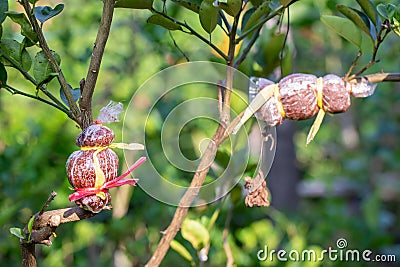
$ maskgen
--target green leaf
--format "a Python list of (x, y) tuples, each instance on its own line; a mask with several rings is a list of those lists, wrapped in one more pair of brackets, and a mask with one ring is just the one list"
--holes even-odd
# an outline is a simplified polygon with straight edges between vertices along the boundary
[(153, 4), (153, 0), (118, 0), (120, 1), (116, 1), (115, 6), (117, 8), (122, 8), (139, 9), (151, 9)]
[(0, 88), (4, 85), (6, 84), (7, 80), (7, 72), (3, 63), (1, 61), (0, 63)]
[(238, 16), (236, 15), (240, 12), (242, 5), (242, 0), (228, 0), (224, 2), (222, 1), (216, 1), (215, 0), (214, 5), (216, 4), (228, 14), (231, 16)]
[[(43, 51), (39, 51), (36, 55), (34, 59), (33, 66), (33, 74), (38, 83), (41, 83), (46, 80), (55, 76), (55, 75), (49, 61), (45, 55)], [(55, 52), (53, 51), (52, 53), (55, 58), (57, 63), (60, 64), (61, 60), (60, 56)]]
[(196, 13), (199, 13), (200, 9), (200, 4), (196, 3), (196, 2), (181, 0), (173, 0), (171, 1), (179, 5)]
[(34, 14), (37, 19), (43, 24), (46, 21), (62, 12), (64, 8), (64, 4), (58, 4), (54, 9), (49, 6), (38, 6), (34, 8)]
[[(244, 32), (248, 30), (253, 26), (257, 24), (262, 17), (267, 15), (270, 13), (271, 9), (269, 5), (270, 4), (269, 1), (265, 1), (267, 2), (264, 2), (253, 11), (252, 12), (251, 14), (247, 20), (242, 22), (242, 32)], [(249, 9), (248, 13), (250, 11)]]
[(359, 11), (356, 10), (343, 5), (337, 5), (337, 9), (344, 15), (348, 18), (356, 25), (368, 35), (371, 39), (375, 40), (376, 38), (376, 31), (374, 27), (372, 26), (374, 28), (371, 28), (371, 23), (369, 18), (364, 14)]
[(28, 1), (32, 4), (36, 4), (36, 2), (40, 1), (38, 0), (30, 0)]
[(219, 13), (219, 9), (213, 5), (214, 0), (205, 0), (201, 3), (200, 7), (199, 16), (200, 22), (203, 28), (207, 33), (211, 34), (214, 30), (215, 29), (218, 22)]
[(374, 4), (369, 0), (357, 0), (358, 3), (366, 14), (372, 21), (375, 24), (373, 25), (377, 25), (377, 17), (376, 8)]
[(360, 30), (352, 23), (347, 19), (345, 18), (335, 16), (323, 15), (322, 17), (321, 15), (321, 20), (326, 26), (334, 31), (348, 41), (356, 46), (361, 50), (361, 46), (362, 38)]
[(191, 254), (190, 253), (182, 244), (175, 240), (172, 240), (170, 244), (171, 248), (174, 250), (185, 259), (191, 263), (193, 265), (195, 264), (194, 260)]
[(6, 12), (8, 11), (8, 0), (0, 0), (0, 24), (3, 23), (7, 16)]
[(178, 24), (174, 22), (174, 21), (159, 14), (154, 14), (147, 19), (147, 23), (155, 24), (163, 27), (169, 30), (182, 30), (181, 26)]
[(204, 247), (210, 242), (210, 238), (208, 230), (199, 222), (194, 220), (189, 219), (185, 219), (182, 225), (181, 231), (182, 237), (191, 243), (193, 247), (197, 250), (199, 250)]
[[(73, 89), (68, 83), (69, 90), (71, 93), (73, 97), (75, 103), (78, 100), (81, 94), (81, 90), (78, 88)], [(67, 99), (61, 87), (60, 90), (60, 97), (63, 102), (69, 107), (70, 107)]]
[[(26, 71), (28, 71), (31, 67), (32, 62), (31, 58), (29, 54), (26, 50), (20, 43), (15, 40), (9, 39), (2, 39), (0, 42), (0, 49), (2, 53), (6, 54), (15, 61), (15, 63), (19, 65), (19, 67), (20, 67)], [(12, 63), (7, 60), (8, 59), (3, 58), (3, 62), (5, 66), (9, 66), (16, 67)]]
[(7, 16), (12, 19), (15, 23), (19, 24), (21, 28), (21, 34), (26, 37), (31, 41), (32, 45), (37, 43), (38, 42), (38, 38), (36, 32), (34, 32), (29, 21), (25, 15), (25, 14), (19, 12), (13, 11), (9, 11), (5, 13), (7, 14)]
[(378, 3), (377, 9), (378, 13), (384, 18), (389, 20), (390, 21), (391, 21), (396, 11), (396, 6), (393, 4), (386, 4), (380, 3), (379, 5)]
[(25, 237), (25, 236), (21, 228), (13, 227), (14, 228), (10, 228), (10, 233), (15, 236), (21, 239), (24, 239)]
[(31, 235), (33, 230), (33, 226), (35, 218), (35, 216), (32, 216), (29, 221), (27, 227), (29, 233), (28, 242), (31, 240)]

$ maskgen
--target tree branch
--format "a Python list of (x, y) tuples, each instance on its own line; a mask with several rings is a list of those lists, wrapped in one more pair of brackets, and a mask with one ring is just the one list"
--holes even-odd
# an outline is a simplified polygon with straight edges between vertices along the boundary
[(148, 267), (159, 266), (166, 254), (170, 246), (171, 241), (173, 240), (179, 230), (191, 204), (197, 196), (213, 161), (215, 157), (217, 150), (220, 145), (227, 137), (225, 134), (225, 128), (221, 125), (220, 125), (211, 140), (203, 156), (189, 187), (181, 199), (170, 224), (167, 229), (163, 231), (163, 235), (154, 253), (146, 265)]
[(82, 123), (81, 125), (83, 129), (93, 124), (92, 105), (92, 98), (95, 88), (103, 55), (106, 44), (109, 34), (111, 26), (113, 16), (115, 0), (104, 0), (103, 10), (98, 32), (94, 45), (93, 51), (86, 78), (79, 101), (79, 105), (81, 110), (81, 115)]
[(400, 82), (400, 73), (374, 73), (376, 74), (371, 74), (363, 76), (359, 76), (355, 78), (357, 79), (366, 79), (370, 82), (372, 83), (385, 82)]
[(32, 26), (38, 37), (39, 43), (47, 59), (48, 59), (52, 69), (54, 72), (58, 73), (57, 78), (66, 97), (69, 105), (72, 112), (72, 115), (75, 121), (79, 123), (80, 113), (79, 109), (74, 100), (71, 92), (70, 92), (68, 84), (65, 78), (61, 69), (53, 55), (49, 47), (43, 34), (42, 30), (37, 21), (34, 15), (30, 4), (28, 0), (21, 0), (21, 2), (27, 15)]

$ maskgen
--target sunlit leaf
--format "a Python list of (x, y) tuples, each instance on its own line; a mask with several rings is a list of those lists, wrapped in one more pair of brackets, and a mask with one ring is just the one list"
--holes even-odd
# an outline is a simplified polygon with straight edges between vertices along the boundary
[(7, 16), (12, 19), (15, 23), (19, 24), (21, 28), (21, 34), (26, 37), (30, 39), (31, 43), (34, 44), (38, 42), (38, 38), (36, 33), (33, 30), (29, 21), (25, 15), (25, 14), (18, 12), (13, 11), (9, 11), (5, 13), (7, 14)]
[(199, 14), (200, 21), (203, 28), (209, 34), (213, 32), (217, 25), (218, 21), (219, 13), (219, 9), (213, 5), (214, 0), (204, 0), (201, 4)]
[(179, 5), (196, 13), (199, 13), (200, 9), (200, 5), (201, 1), (193, 1), (177, 0), (173, 0), (171, 1)]
[(117, 0), (115, 4), (115, 7), (117, 8), (121, 8), (140, 9), (151, 9), (153, 4), (153, 0)]
[(362, 36), (360, 30), (352, 23), (348, 19), (335, 16), (326, 15), (322, 15), (324, 16), (321, 16), (321, 21), (328, 27), (334, 31), (348, 41), (356, 46), (361, 49)]
[(174, 22), (174, 21), (159, 14), (154, 14), (147, 19), (147, 23), (155, 24), (163, 27), (169, 30), (182, 30), (181, 26)]
[[(9, 39), (2, 39), (0, 42), (0, 49), (3, 51), (1, 52), (7, 54), (9, 57), (13, 59), (13, 61), (26, 71), (30, 69), (32, 64), (32, 60), (29, 54), (26, 50), (20, 43), (15, 40)], [(5, 66), (10, 66), (15, 67), (12, 63), (7, 60), (8, 59), (3, 58), (3, 62)]]
[(53, 17), (61, 13), (64, 8), (64, 4), (58, 4), (54, 9), (49, 6), (38, 6), (34, 8), (34, 14), (37, 19), (42, 23), (43, 23)]
[[(34, 59), (33, 68), (33, 74), (36, 80), (40, 83), (49, 78), (50, 77), (54, 77), (55, 75), (49, 61), (45, 55), (43, 51), (39, 51), (36, 55)], [(53, 51), (52, 53), (58, 64), (60, 64), (61, 60), (60, 56), (55, 52)]]
[(400, 36), (400, 21), (399, 21), (395, 18), (393, 18), (393, 25), (394, 23), (393, 27), (393, 31), (399, 36)]
[(35, 216), (31, 216), (30, 220), (28, 221), (27, 228), (29, 233), (28, 242), (30, 241), (32, 232), (33, 230), (33, 226), (35, 218)]
[(174, 250), (185, 259), (191, 263), (194, 264), (194, 261), (192, 256), (190, 253), (182, 244), (175, 240), (172, 240), (170, 244), (171, 248)]
[(181, 232), (183, 238), (189, 241), (196, 250), (199, 250), (209, 243), (210, 239), (209, 233), (205, 227), (200, 222), (193, 220), (189, 219), (185, 219), (182, 225)]
[(9, 11), (8, 10), (8, 0), (0, 0), (0, 24), (3, 23), (7, 16), (7, 14), (5, 12)]
[(337, 5), (337, 9), (344, 15), (348, 18), (356, 25), (362, 30), (370, 37), (374, 40), (376, 39), (376, 31), (373, 25), (371, 28), (371, 23), (369, 18), (364, 14), (352, 8), (342, 5)]
[[(73, 97), (74, 102), (76, 102), (79, 98), (81, 94), (81, 90), (78, 88), (73, 89), (68, 83), (68, 87), (70, 92)], [(60, 90), (60, 97), (63, 102), (69, 107), (69, 104), (67, 99), (61, 87)]]
[(24, 239), (25, 237), (23, 232), (21, 228), (20, 228), (12, 227), (14, 228), (10, 228), (10, 233), (15, 236), (21, 239)]

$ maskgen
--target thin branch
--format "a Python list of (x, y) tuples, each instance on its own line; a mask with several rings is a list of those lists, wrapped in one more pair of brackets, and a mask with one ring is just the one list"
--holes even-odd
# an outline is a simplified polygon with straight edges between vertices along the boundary
[[(203, 155), (191, 182), (190, 186), (181, 199), (173, 217), (167, 229), (163, 231), (163, 235), (154, 253), (146, 265), (148, 267), (159, 266), (169, 249), (171, 241), (174, 239), (181, 226), (191, 204), (197, 196), (213, 161), (214, 161), (217, 150), (221, 143), (225, 141), (229, 135), (228, 135), (224, 125), (228, 125), (230, 122), (230, 98), (233, 80), (234, 69), (231, 66), (233, 65), (236, 45), (235, 40), (238, 23), (241, 11), (235, 18), (230, 34), (228, 56), (225, 56), (227, 63), (227, 68), (226, 87), (223, 98), (224, 102), (222, 107), (221, 122)], [(181, 25), (191, 31), (187, 26)]]
[(225, 34), (229, 35), (229, 32), (231, 32), (231, 27), (223, 11), (221, 10), (219, 12), (221, 19), (222, 17), (222, 21), (223, 21), (226, 28), (225, 30), (222, 26), (221, 27), (225, 33)]
[(362, 76), (358, 76), (354, 78), (356, 79), (366, 79), (370, 82), (372, 83), (385, 82), (400, 82), (400, 73), (374, 73), (376, 74), (371, 74)]
[(151, 11), (152, 12), (156, 14), (158, 14), (170, 20), (179, 25), (187, 30), (188, 30), (188, 32), (182, 31), (193, 35), (209, 46), (225, 60), (228, 60), (228, 56), (221, 50), (216, 46), (208, 39), (203, 36), (196, 31), (190, 26), (185, 22), (182, 22), (175, 19), (162, 12), (160, 12), (152, 8)]
[(234, 68), (238, 68), (240, 65), (245, 59), (259, 37), (262, 26), (260, 26), (256, 31), (247, 45), (242, 52), (233, 65)]
[(92, 98), (95, 88), (103, 55), (106, 43), (107, 42), (111, 26), (113, 16), (115, 0), (104, 0), (104, 3), (102, 15), (97, 36), (95, 41), (91, 59), (89, 66), (88, 71), (85, 82), (80, 99), (79, 100), (79, 104), (82, 114), (82, 127), (83, 129), (94, 123), (93, 122), (92, 109)]
[(176, 48), (182, 55), (186, 60), (188, 62), (190, 62), (190, 59), (189, 58), (185, 53), (178, 45), (174, 37), (173, 36), (171, 31), (167, 31), (169, 32), (169, 35), (171, 39), (172, 40), (174, 45)]
[(79, 122), (80, 112), (78, 107), (75, 102), (71, 92), (70, 92), (68, 84), (59, 65), (58, 64), (51, 51), (44, 36), (41, 28), (33, 13), (31, 6), (28, 0), (21, 0), (21, 2), (32, 26), (38, 37), (39, 43), (47, 59), (48, 59), (52, 69), (54, 72), (58, 73), (57, 78), (66, 97), (69, 105), (71, 109), (73, 117), (74, 117), (75, 121)]
[(163, 231), (163, 235), (154, 253), (145, 266), (150, 267), (159, 266), (166, 254), (170, 246), (171, 241), (173, 240), (179, 230), (191, 204), (197, 196), (214, 159), (219, 145), (228, 137), (224, 135), (225, 131), (224, 127), (220, 125), (217, 130), (203, 155), (203, 156), (189, 187), (181, 199), (170, 224), (167, 229)]
[(377, 38), (376, 43), (374, 46), (372, 56), (370, 62), (359, 71), (356, 73), (350, 76), (349, 79), (350, 80), (357, 76), (359, 76), (372, 66), (380, 61), (376, 59), (378, 51), (385, 38), (386, 38), (388, 34), (391, 30), (390, 25), (390, 23), (386, 20), (382, 26), (379, 33), (378, 34)]
[(29, 98), (35, 99), (47, 104), (56, 108), (60, 110), (69, 116), (71, 115), (71, 112), (65, 108), (59, 106), (54, 103), (40, 97), (36, 95), (29, 94), (17, 89), (12, 87), (8, 85), (3, 85), (3, 89), (4, 88), (12, 94), (15, 94), (22, 95)]

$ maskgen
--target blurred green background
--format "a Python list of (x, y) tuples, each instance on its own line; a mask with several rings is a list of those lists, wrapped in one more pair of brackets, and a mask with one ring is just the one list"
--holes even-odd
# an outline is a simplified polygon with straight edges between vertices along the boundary
[[(211, 241), (206, 266), (225, 266), (227, 258), (223, 245), (224, 228), (230, 230), (227, 237), (236, 266), (397, 266), (360, 262), (323, 261), (318, 263), (296, 262), (262, 262), (257, 259), (257, 252), (266, 245), (272, 249), (313, 249), (317, 251), (331, 247), (336, 248), (337, 238), (346, 238), (350, 249), (368, 249), (378, 254), (395, 254), (400, 261), (399, 195), (400, 186), (400, 83), (383, 83), (378, 85), (374, 95), (365, 99), (352, 99), (351, 109), (346, 113), (326, 117), (315, 141), (305, 147), (306, 136), (313, 121), (285, 122), (282, 128), (278, 127), (278, 151), (272, 172), (267, 179), (267, 185), (271, 184), (272, 208), (246, 208), (237, 187), (234, 196), (204, 207), (190, 210), (189, 218), (208, 222), (216, 209), (220, 213), (209, 233)], [(45, 104), (0, 90), (0, 266), (20, 266), (19, 240), (8, 232), (10, 227), (23, 227), (32, 215), (38, 211), (52, 190), (58, 193), (50, 209), (62, 208), (70, 205), (67, 196), (71, 193), (65, 171), (66, 158), (76, 149), (75, 140), (80, 130), (64, 114)], [(105, 211), (91, 219), (61, 226), (51, 247), (37, 246), (38, 266), (143, 266), (156, 247), (162, 231), (167, 227), (175, 209), (151, 198), (139, 188), (121, 188), (113, 192), (113, 211)], [(169, 32), (160, 27), (146, 24), (150, 11), (117, 9), (93, 101), (95, 113), (111, 99), (127, 104), (137, 88), (152, 75), (169, 66), (187, 61), (174, 45)], [(355, 1), (303, 0), (291, 6), (290, 32), (284, 61), (286, 74), (293, 72), (312, 73), (318, 76), (330, 73), (344, 75), (358, 51), (324, 26), (319, 20), (320, 14), (337, 14), (334, 7), (338, 2), (356, 7)], [(65, 9), (61, 14), (45, 24), (44, 30), (50, 47), (59, 53), (62, 59), (61, 66), (68, 81), (74, 88), (79, 87), (79, 81), (85, 77), (101, 13), (101, 1), (65, 1)], [(282, 45), (283, 33), (276, 35), (277, 25), (265, 26), (258, 42), (240, 68), (246, 75), (279, 78), (275, 70), (279, 65), (278, 55)], [(382, 61), (367, 72), (399, 72), (400, 52), (399, 37), (391, 33), (377, 56)], [(182, 33), (172, 32), (175, 41), (190, 60), (221, 61), (208, 47), (194, 38)], [(206, 120), (201, 120), (182, 133), (185, 156), (196, 158), (194, 139), (189, 137), (209, 130)], [(159, 141), (164, 110), (159, 105), (160, 119), (146, 139), (155, 153), (163, 153)], [(202, 32), (197, 16), (171, 5), (169, 9), (170, 14), (186, 21)], [(161, 266), (190, 266), (189, 262), (171, 248)], [(12, 69), (8, 67), (9, 83), (15, 87), (34, 92), (34, 88)], [(185, 174), (170, 166), (158, 166), (161, 172), (171, 178), (186, 181), (192, 174)], [(19, 28), (7, 18), (2, 36), (21, 40)], [(197, 265), (199, 262), (195, 248), (179, 234), (175, 239), (185, 246)], [(122, 123), (110, 125), (116, 135), (116, 141), (121, 141)], [(217, 30), (212, 40), (224, 49), (224, 40)], [(59, 87), (54, 79), (47, 88), (58, 96)], [(365, 51), (370, 51), (370, 39), (363, 35)], [(59, 1), (38, 1), (39, 5), (56, 5)], [(175, 105), (174, 101), (164, 101), (164, 109), (171, 108)], [(368, 52), (364, 52), (363, 65), (369, 61)], [(15, 2), (10, 2), (11, 9), (20, 9)], [(137, 177), (145, 179), (146, 174), (139, 171)], [(37, 51), (30, 47), (29, 52), (33, 56)], [(249, 169), (248, 175), (253, 175), (254, 170)]]

